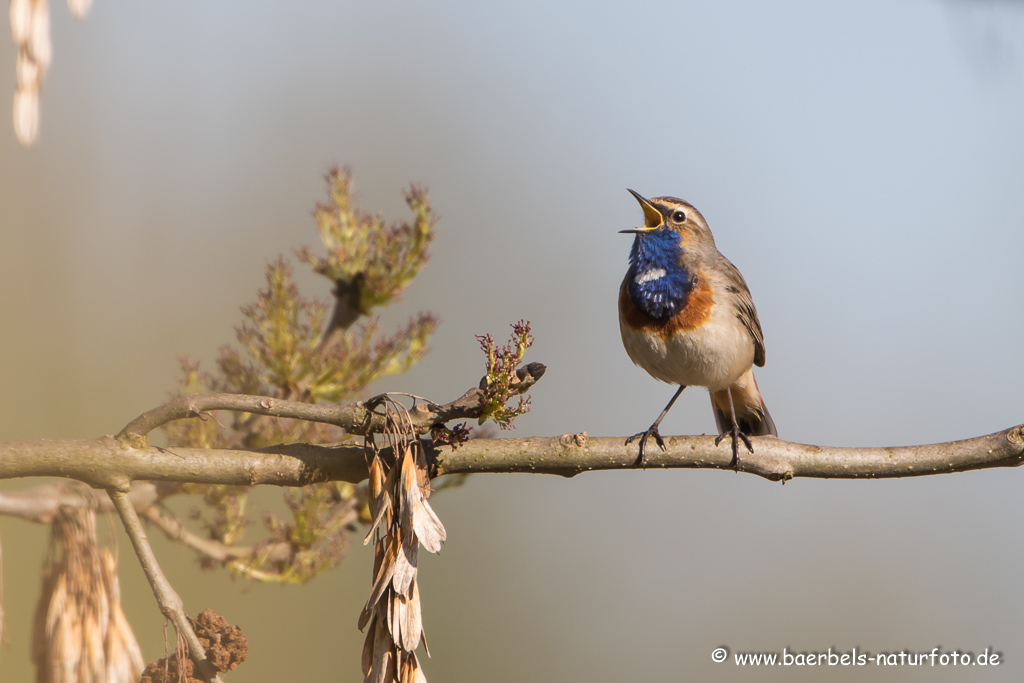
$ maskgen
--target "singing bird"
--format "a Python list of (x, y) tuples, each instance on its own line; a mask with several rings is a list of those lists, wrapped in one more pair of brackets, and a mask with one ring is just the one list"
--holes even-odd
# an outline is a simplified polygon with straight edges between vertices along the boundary
[(619, 292), (619, 319), (623, 344), (631, 360), (657, 379), (680, 387), (650, 428), (625, 440), (627, 445), (639, 438), (638, 464), (646, 465), (646, 443), (651, 436), (664, 451), (664, 442), (657, 428), (687, 385), (708, 388), (719, 434), (716, 445), (727, 435), (732, 436), (733, 464), (738, 467), (738, 442), (740, 438), (752, 453), (753, 447), (748, 436), (777, 435), (776, 428), (757, 387), (751, 366), (765, 366), (765, 349), (761, 327), (747, 284), (737, 268), (719, 252), (704, 217), (690, 203), (674, 197), (645, 198), (629, 189), (644, 210), (645, 225), (619, 232), (635, 235), (629, 258), (629, 267)]

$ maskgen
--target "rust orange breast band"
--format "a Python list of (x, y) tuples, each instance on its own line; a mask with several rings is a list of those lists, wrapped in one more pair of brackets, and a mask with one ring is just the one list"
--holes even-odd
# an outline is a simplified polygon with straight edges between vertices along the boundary
[(666, 339), (677, 332), (693, 331), (705, 323), (710, 317), (714, 303), (713, 290), (701, 271), (698, 275), (698, 287), (691, 291), (688, 297), (686, 306), (669, 319), (662, 321), (647, 314), (636, 307), (628, 293), (628, 276), (620, 285), (619, 308), (625, 322), (633, 329), (653, 332)]

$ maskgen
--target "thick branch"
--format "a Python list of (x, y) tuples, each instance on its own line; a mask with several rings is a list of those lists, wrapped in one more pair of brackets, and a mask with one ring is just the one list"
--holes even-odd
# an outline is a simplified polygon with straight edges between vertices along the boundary
[[(733, 468), (731, 447), (726, 439), (716, 448), (713, 436), (678, 436), (665, 438), (667, 450), (648, 449), (646, 468), (732, 469), (758, 475), (773, 481), (783, 481), (797, 477), (860, 479), (930, 475), (996, 467), (1015, 467), (1024, 464), (1024, 424), (985, 436), (959, 441), (917, 446), (852, 448), (808, 445), (784, 441), (771, 437), (753, 437), (754, 453), (741, 450), (738, 467)], [(585, 433), (543, 438), (473, 440), (453, 452), (447, 451), (436, 453), (435, 474), (484, 472), (532, 472), (571, 476), (588, 471), (636, 468), (637, 448), (623, 446), (623, 438), (588, 438)]]
[[(172, 481), (221, 484), (297, 486), (326, 481), (360, 482), (368, 476), (363, 447), (355, 445), (325, 447), (302, 444), (282, 445), (260, 450), (131, 448), (109, 436), (93, 440), (41, 440), (0, 443), (0, 479), (31, 476), (58, 476), (77, 479), (98, 488), (126, 488), (132, 480)], [(929, 445), (885, 448), (836, 448), (792, 443), (769, 437), (753, 438), (754, 453), (741, 452), (737, 469), (776, 481), (799, 477), (836, 478), (879, 478), (917, 476), (1024, 464), (1024, 425), (968, 440)], [(485, 472), (532, 472), (572, 476), (586, 471), (636, 468), (637, 447), (624, 447), (622, 438), (589, 438), (584, 434), (570, 434), (559, 437), (473, 439), (453, 451), (447, 448), (432, 450), (434, 474)], [(646, 468), (694, 468), (731, 469), (731, 450), (725, 442), (717, 448), (711, 436), (666, 436), (667, 452), (649, 451)]]
[(132, 480), (167, 481), (218, 484), (299, 486), (326, 481), (358, 482), (366, 478), (367, 471), (362, 446), (346, 445), (331, 448), (298, 444), (282, 445), (260, 450), (177, 448), (170, 449), (151, 447), (137, 449), (129, 447), (111, 436), (87, 440), (57, 440), (47, 439), (0, 442), (0, 479), (37, 476), (55, 476), (76, 479), (97, 488), (127, 488)]

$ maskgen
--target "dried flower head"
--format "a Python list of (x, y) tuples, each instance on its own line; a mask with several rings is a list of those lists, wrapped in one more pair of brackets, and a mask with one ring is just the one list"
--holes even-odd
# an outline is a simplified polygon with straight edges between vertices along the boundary
[(470, 434), (473, 429), (464, 422), (455, 425), (450, 428), (442, 424), (435, 425), (431, 430), (432, 441), (433, 445), (450, 445), (453, 451), (471, 438)]
[[(245, 637), (237, 626), (232, 626), (220, 615), (208, 608), (202, 611), (196, 619), (190, 621), (205, 652), (206, 658), (214, 670), (219, 673), (233, 670), (247, 658), (248, 645)], [(202, 679), (196, 675), (194, 663), (189, 657), (185, 647), (178, 647), (172, 655), (160, 659), (147, 665), (141, 677), (141, 683), (204, 683)]]
[(121, 608), (115, 557), (109, 549), (100, 547), (97, 539), (94, 512), (77, 508), (62, 508), (52, 521), (50, 546), (43, 570), (43, 586), (36, 613), (31, 654), (37, 668), (37, 681), (68, 683), (103, 681), (110, 683), (133, 683), (139, 680), (144, 664), (140, 650), (130, 626)]

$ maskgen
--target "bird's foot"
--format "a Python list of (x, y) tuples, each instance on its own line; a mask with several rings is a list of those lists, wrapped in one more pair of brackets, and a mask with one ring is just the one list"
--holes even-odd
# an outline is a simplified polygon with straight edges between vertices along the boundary
[(738, 446), (739, 440), (742, 440), (749, 452), (753, 454), (753, 446), (748, 436), (739, 429), (738, 425), (734, 422), (732, 429), (719, 435), (714, 441), (716, 447), (727, 435), (731, 436), (733, 454), (733, 458), (730, 465), (736, 472), (739, 472), (739, 461)]
[(666, 450), (664, 442), (659, 432), (657, 422), (647, 430), (629, 437), (625, 442), (627, 446), (634, 441), (639, 438), (639, 452), (638, 457), (635, 463), (643, 469), (646, 465), (646, 444), (649, 438), (653, 436), (658, 446), (664, 451)]

